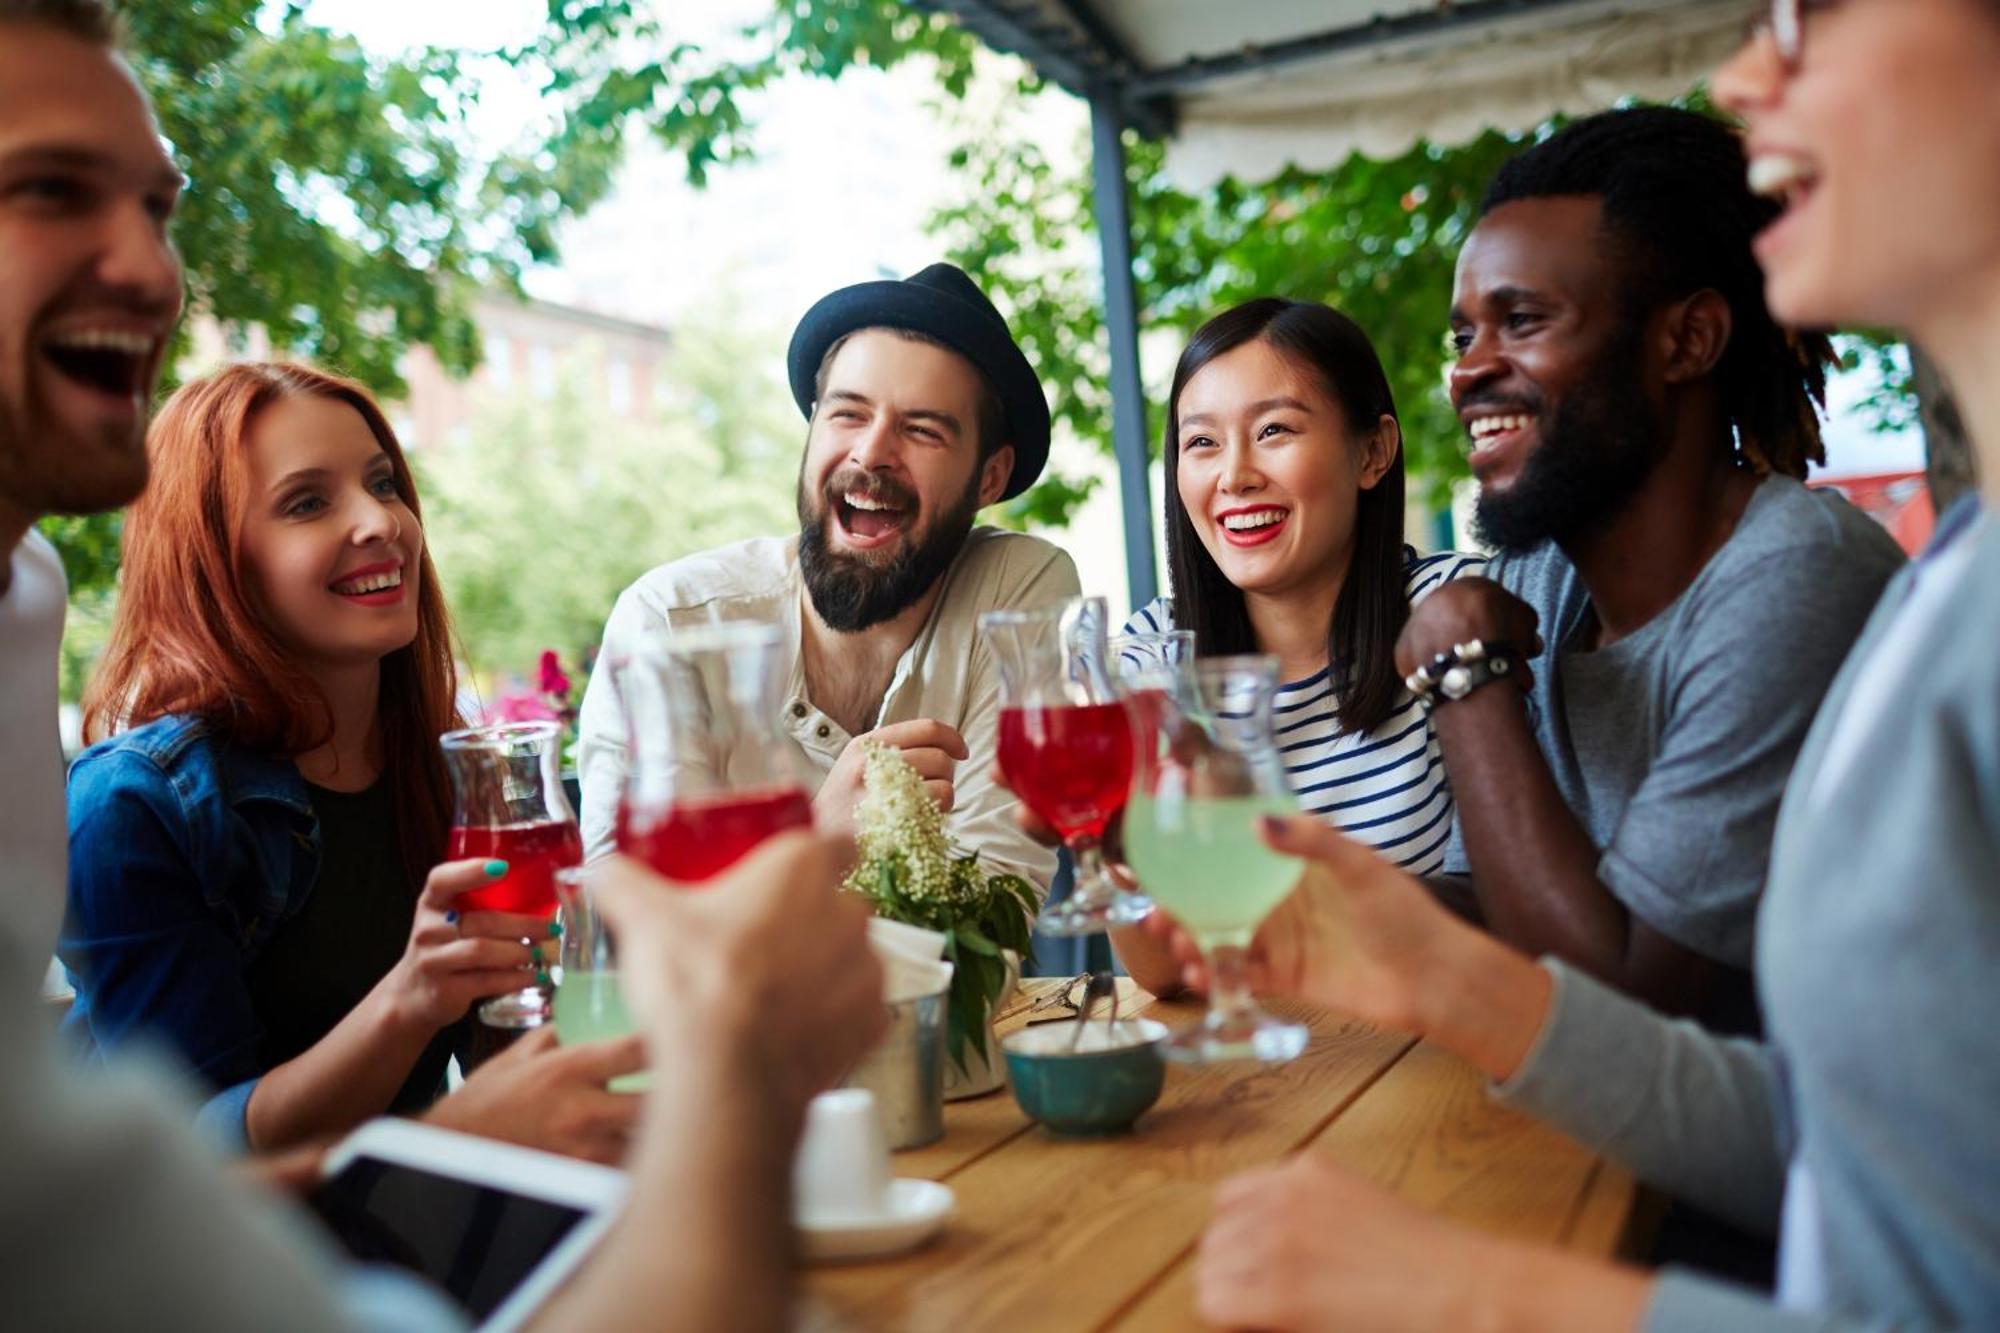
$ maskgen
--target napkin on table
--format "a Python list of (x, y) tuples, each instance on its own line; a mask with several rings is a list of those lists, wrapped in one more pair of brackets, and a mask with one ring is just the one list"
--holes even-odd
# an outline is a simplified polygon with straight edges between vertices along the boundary
[(869, 922), (870, 944), (885, 971), (884, 1001), (891, 1004), (918, 997), (937, 994), (949, 986), (953, 972), (952, 964), (940, 960), (945, 940), (944, 934), (905, 923), (874, 917)]

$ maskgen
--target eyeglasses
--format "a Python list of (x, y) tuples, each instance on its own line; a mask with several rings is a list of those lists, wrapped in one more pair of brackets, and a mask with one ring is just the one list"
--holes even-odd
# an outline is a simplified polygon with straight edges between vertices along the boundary
[(1815, 11), (1832, 8), (1839, 0), (1770, 0), (1768, 17), (1752, 23), (1751, 34), (1753, 38), (1769, 33), (1781, 62), (1788, 72), (1797, 72), (1803, 59), (1804, 17)]

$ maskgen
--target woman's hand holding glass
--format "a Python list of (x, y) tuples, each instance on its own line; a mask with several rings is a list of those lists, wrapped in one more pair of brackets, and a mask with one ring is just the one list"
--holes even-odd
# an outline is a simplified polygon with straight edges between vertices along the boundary
[(379, 985), (395, 1019), (415, 1030), (434, 1031), (462, 1019), (476, 1001), (516, 991), (532, 981), (554, 954), (550, 921), (545, 917), (493, 911), (459, 911), (455, 905), (463, 893), (492, 883), (496, 865), (504, 875), (506, 863), (474, 858), (441, 863), (433, 869), (419, 898), (406, 951)]
[[(1545, 969), (1449, 912), (1419, 880), (1312, 816), (1264, 818), (1259, 833), (1269, 849), (1305, 860), (1306, 868), (1291, 896), (1263, 922), (1248, 953), (1247, 976), (1259, 993), (1297, 997), (1381, 1026), (1426, 1037), (1471, 1062), (1496, 1081), (1513, 1075), (1547, 1017), (1553, 983)], [(1176, 932), (1171, 944), (1190, 986), (1207, 984), (1199, 946), (1183, 932)]]

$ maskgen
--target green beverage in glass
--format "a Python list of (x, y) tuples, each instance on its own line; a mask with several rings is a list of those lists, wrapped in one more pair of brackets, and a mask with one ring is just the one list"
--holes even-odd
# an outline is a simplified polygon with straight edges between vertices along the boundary
[(1164, 700), (1157, 732), (1135, 741), (1134, 786), (1123, 823), (1126, 858), (1148, 896), (1182, 925), (1202, 948), (1208, 964), (1210, 999), (1204, 1021), (1171, 1037), (1162, 1048), (1167, 1057), (1195, 1064), (1252, 1058), (1278, 1064), (1302, 1053), (1310, 1036), (1303, 1026), (1278, 1020), (1258, 1009), (1245, 975), (1246, 952), (1260, 923), (1290, 894), (1303, 870), (1300, 862), (1266, 848), (1257, 831), (1262, 816), (1289, 814), (1297, 809), (1272, 734), (1271, 708), (1277, 687), (1277, 663), (1269, 655), (1199, 659), (1189, 669), (1194, 679), (1185, 704)]
[[(572, 971), (565, 967), (561, 983), (556, 987), (553, 1010), (559, 1042), (567, 1046), (630, 1036), (635, 1029), (628, 1015), (616, 971)], [(649, 1085), (649, 1074), (635, 1073), (615, 1078), (608, 1087), (615, 1092), (644, 1091)]]
[[(614, 946), (605, 921), (594, 905), (582, 869), (557, 871), (556, 884), (563, 921), (560, 974), (551, 1007), (560, 1043), (570, 1045), (627, 1037), (635, 1031), (621, 990)], [(650, 1073), (640, 1072), (613, 1078), (608, 1087), (615, 1092), (642, 1092), (650, 1086)]]
[(1290, 796), (1228, 796), (1163, 802), (1141, 793), (1128, 804), (1124, 828), (1126, 855), (1154, 901), (1168, 912), (1207, 950), (1221, 944), (1247, 947), (1258, 924), (1290, 894), (1302, 871), (1300, 862), (1266, 848), (1256, 831), (1260, 816), (1295, 814), (1297, 806)]

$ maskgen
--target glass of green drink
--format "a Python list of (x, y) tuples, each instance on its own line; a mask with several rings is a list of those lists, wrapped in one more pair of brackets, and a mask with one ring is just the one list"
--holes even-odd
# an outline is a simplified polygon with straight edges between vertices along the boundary
[(1297, 809), (1273, 737), (1271, 710), (1278, 683), (1277, 660), (1262, 655), (1199, 659), (1192, 666), (1195, 697), (1184, 706), (1166, 699), (1155, 736), (1136, 742), (1133, 790), (1124, 818), (1124, 850), (1144, 891), (1197, 941), (1206, 956), (1210, 983), (1209, 1008), (1202, 1022), (1171, 1037), (1163, 1048), (1167, 1057), (1196, 1064), (1250, 1058), (1275, 1063), (1293, 1059), (1305, 1049), (1309, 1032), (1301, 1025), (1282, 1022), (1258, 1008), (1245, 976), (1246, 952), (1259, 925), (1291, 892), (1302, 872), (1301, 863), (1266, 848), (1258, 834), (1259, 817)]
[[(557, 871), (556, 884), (562, 916), (561, 961), (552, 1010), (560, 1043), (572, 1045), (627, 1036), (634, 1031), (620, 986), (615, 947), (606, 922), (593, 903), (582, 868)], [(650, 1075), (642, 1072), (620, 1076), (608, 1085), (614, 1092), (639, 1092), (649, 1087)]]

